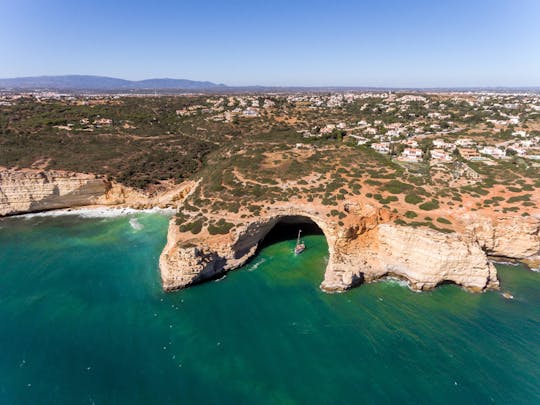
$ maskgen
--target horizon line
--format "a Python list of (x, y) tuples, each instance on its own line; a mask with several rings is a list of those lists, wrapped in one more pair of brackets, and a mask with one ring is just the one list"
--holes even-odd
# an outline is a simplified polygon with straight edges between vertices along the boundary
[[(156, 80), (188, 81), (197, 83), (208, 83), (218, 87), (233, 88), (266, 88), (285, 89), (289, 88), (306, 89), (385, 89), (408, 90), (416, 90), (420, 89), (425, 90), (458, 89), (540, 89), (540, 84), (515, 85), (503, 84), (475, 85), (374, 85), (351, 85), (335, 84), (313, 85), (279, 84), (236, 84), (232, 85), (216, 81), (201, 79), (203, 80), (169, 77), (152, 77), (141, 79), (126, 79), (121, 77), (90, 74), (49, 74), (26, 76), (0, 77), (0, 80), (17, 80), (47, 78), (76, 77), (86, 77), (108, 79), (120, 80), (132, 83)], [(35, 88), (41, 88), (40, 85)]]

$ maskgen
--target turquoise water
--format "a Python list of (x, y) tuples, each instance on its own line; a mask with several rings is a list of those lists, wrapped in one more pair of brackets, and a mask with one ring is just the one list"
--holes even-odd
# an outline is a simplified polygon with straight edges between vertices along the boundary
[(318, 290), (327, 258), (326, 242), (322, 236), (306, 236), (307, 251), (296, 258), (291, 252), (295, 241), (284, 241), (266, 247), (246, 268), (230, 273), (226, 278), (179, 292), (164, 294), (160, 288), (157, 261), (166, 236), (167, 219), (158, 215), (139, 214), (135, 224), (130, 216), (110, 219), (88, 219), (66, 217), (0, 220), (0, 404), (71, 403), (264, 403), (540, 403), (540, 274), (518, 267), (498, 266), (503, 287), (514, 294), (515, 300), (505, 300), (499, 293), (469, 294), (450, 284), (428, 293), (415, 293), (393, 281), (362, 286), (344, 294), (327, 295)]

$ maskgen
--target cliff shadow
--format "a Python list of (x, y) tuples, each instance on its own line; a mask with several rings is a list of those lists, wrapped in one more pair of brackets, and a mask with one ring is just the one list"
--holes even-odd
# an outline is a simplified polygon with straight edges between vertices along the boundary
[(301, 238), (310, 235), (325, 235), (322, 230), (314, 221), (307, 217), (299, 216), (287, 216), (279, 219), (278, 221), (262, 239), (258, 244), (257, 253), (262, 249), (268, 246), (285, 241), (296, 240), (298, 236), (298, 232), (301, 231)]

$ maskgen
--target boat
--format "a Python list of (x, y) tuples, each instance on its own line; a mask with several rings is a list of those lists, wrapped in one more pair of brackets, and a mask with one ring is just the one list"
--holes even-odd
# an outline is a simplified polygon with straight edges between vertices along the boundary
[(305, 245), (303, 241), (300, 241), (301, 231), (300, 229), (299, 231), (296, 244), (294, 251), (295, 255), (301, 254), (305, 249)]

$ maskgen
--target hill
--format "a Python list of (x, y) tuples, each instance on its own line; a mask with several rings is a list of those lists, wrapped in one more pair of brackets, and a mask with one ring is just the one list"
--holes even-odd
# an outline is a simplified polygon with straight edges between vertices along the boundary
[(160, 78), (156, 79), (149, 79), (138, 81), (133, 81), (116, 78), (86, 75), (66, 75), (62, 76), (43, 76), (0, 79), (0, 88), (15, 89), (39, 89), (62, 90), (125, 90), (164, 89), (187, 90), (201, 90), (227, 88), (222, 84), (218, 84), (207, 81), (195, 81), (183, 79)]

